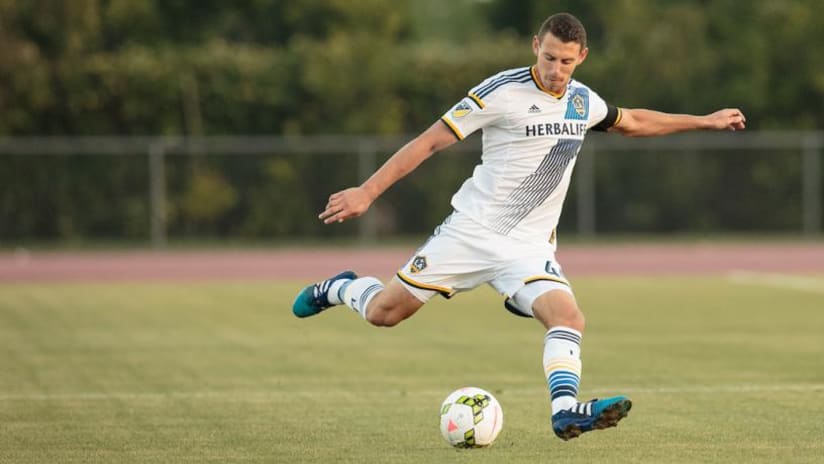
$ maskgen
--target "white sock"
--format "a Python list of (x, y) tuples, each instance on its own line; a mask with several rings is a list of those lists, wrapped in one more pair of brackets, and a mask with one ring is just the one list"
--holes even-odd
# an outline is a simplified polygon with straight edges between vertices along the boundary
[(574, 407), (578, 404), (577, 396), (581, 373), (580, 347), (581, 333), (574, 329), (568, 327), (556, 326), (549, 330), (545, 337), (543, 360), (545, 376), (550, 393), (552, 405), (552, 414)]
[(349, 282), (343, 289), (343, 303), (357, 312), (365, 319), (368, 305), (374, 296), (384, 289), (384, 285), (377, 279), (373, 277), (363, 277)]
[(332, 283), (328, 291), (327, 296), (329, 303), (335, 305), (339, 305), (343, 303), (341, 288), (347, 285), (353, 281), (350, 279), (338, 279)]

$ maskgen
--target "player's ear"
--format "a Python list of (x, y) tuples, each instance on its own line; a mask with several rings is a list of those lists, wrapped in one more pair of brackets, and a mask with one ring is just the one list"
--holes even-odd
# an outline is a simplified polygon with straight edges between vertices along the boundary
[(532, 41), (532, 48), (533, 52), (536, 57), (539, 55), (540, 43), (539, 39), (537, 35), (534, 35)]
[(583, 47), (580, 52), (579, 55), (578, 64), (581, 64), (585, 60), (588, 55), (588, 47)]

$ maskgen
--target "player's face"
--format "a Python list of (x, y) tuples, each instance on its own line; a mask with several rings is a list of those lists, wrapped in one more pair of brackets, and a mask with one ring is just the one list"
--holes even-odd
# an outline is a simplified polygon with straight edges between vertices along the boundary
[(569, 82), (576, 67), (583, 62), (587, 55), (589, 49), (583, 48), (576, 42), (563, 42), (548, 31), (540, 41), (537, 36), (533, 37), (533, 51), (537, 58), (536, 69), (544, 87), (555, 93), (560, 94), (564, 93), (566, 87)]

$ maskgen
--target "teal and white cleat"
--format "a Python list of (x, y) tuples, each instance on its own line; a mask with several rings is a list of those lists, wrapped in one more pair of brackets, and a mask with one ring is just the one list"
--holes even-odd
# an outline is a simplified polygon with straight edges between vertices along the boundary
[(309, 317), (317, 314), (332, 306), (329, 302), (328, 296), (328, 292), (333, 282), (341, 279), (352, 280), (356, 279), (357, 275), (351, 271), (345, 271), (337, 275), (326, 280), (305, 287), (298, 295), (293, 304), (293, 312), (297, 317), (302, 318)]
[(632, 406), (630, 399), (624, 396), (617, 396), (600, 400), (594, 399), (586, 403), (580, 403), (570, 410), (560, 411), (552, 416), (552, 424), (555, 435), (564, 440), (575, 438), (588, 431), (616, 426), (618, 422), (627, 415)]

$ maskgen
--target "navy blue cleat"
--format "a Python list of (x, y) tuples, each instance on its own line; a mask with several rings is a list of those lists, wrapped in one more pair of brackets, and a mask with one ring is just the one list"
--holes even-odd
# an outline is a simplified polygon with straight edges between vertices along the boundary
[(297, 296), (293, 304), (293, 312), (297, 317), (302, 318), (313, 316), (332, 306), (329, 302), (328, 295), (328, 291), (333, 282), (341, 279), (352, 280), (357, 279), (357, 275), (351, 271), (345, 271), (337, 275), (326, 280), (305, 287)]
[(571, 410), (562, 410), (552, 416), (552, 424), (555, 435), (564, 440), (575, 438), (588, 431), (613, 427), (622, 419), (627, 416), (632, 404), (628, 398), (623, 396), (617, 396), (601, 400), (595, 399), (587, 403), (581, 403)]

